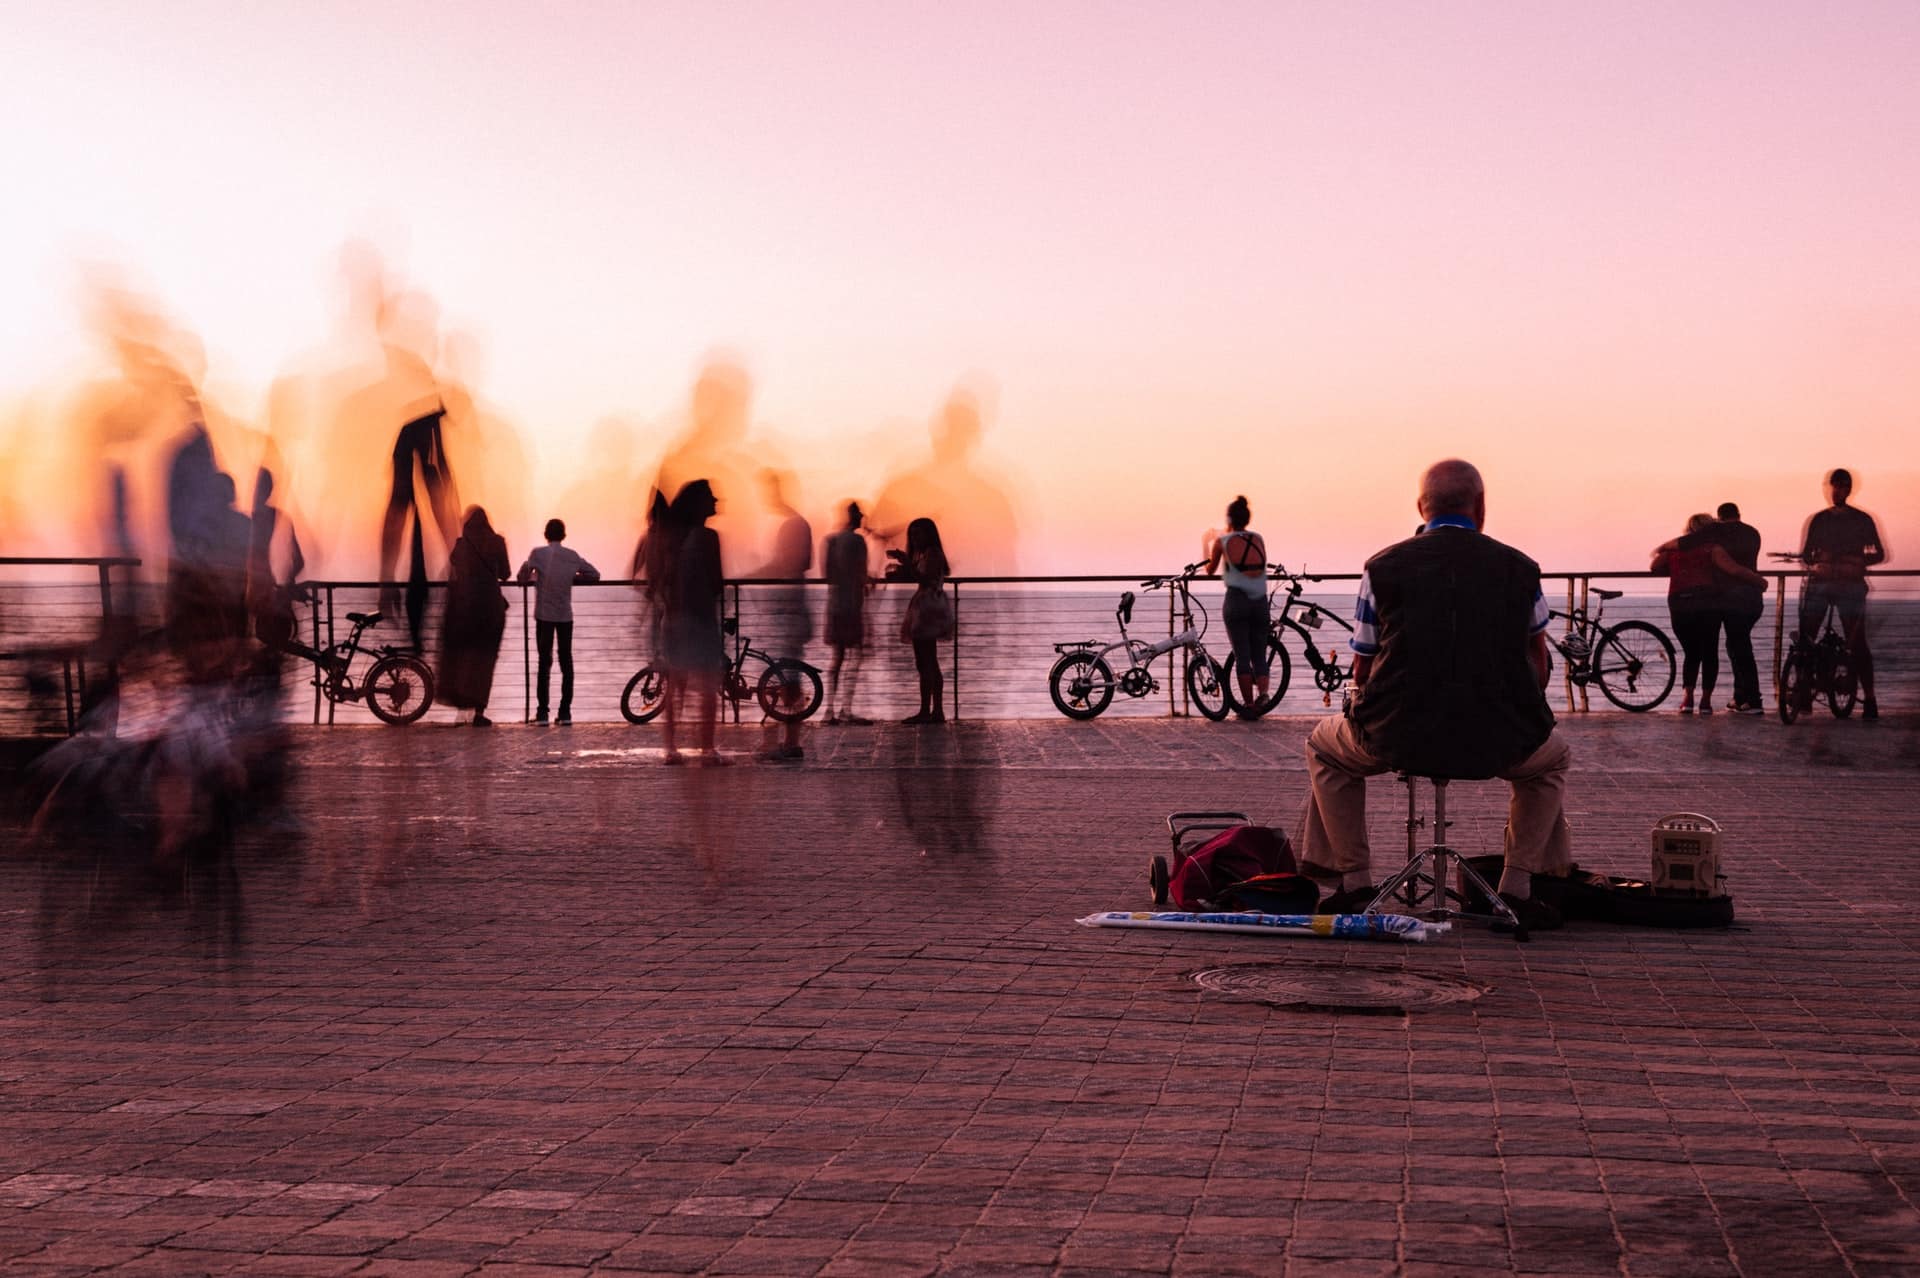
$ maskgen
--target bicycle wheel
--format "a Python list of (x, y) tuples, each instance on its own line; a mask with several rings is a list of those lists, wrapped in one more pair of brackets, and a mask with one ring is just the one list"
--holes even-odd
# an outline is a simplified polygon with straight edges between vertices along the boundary
[(1112, 700), (1115, 683), (1111, 669), (1104, 659), (1089, 652), (1078, 651), (1065, 654), (1054, 665), (1049, 676), (1049, 687), (1053, 702), (1064, 715), (1077, 720), (1091, 720), (1104, 711)]
[(1810, 701), (1808, 666), (1800, 647), (1796, 642), (1783, 657), (1779, 675), (1778, 712), (1783, 723), (1791, 725), (1801, 712), (1803, 695)]
[(1602, 635), (1591, 657), (1592, 676), (1608, 699), (1621, 708), (1635, 713), (1651, 710), (1666, 698), (1674, 683), (1677, 670), (1672, 642), (1656, 626), (1640, 621), (1626, 621), (1612, 627)]
[(1854, 709), (1858, 695), (1858, 678), (1845, 656), (1837, 656), (1828, 668), (1828, 677), (1826, 681), (1826, 696), (1830, 709), (1836, 718), (1848, 718)]
[(795, 659), (778, 659), (769, 662), (758, 683), (755, 697), (766, 715), (783, 723), (798, 722), (810, 717), (818, 707), (824, 694), (820, 673), (808, 663)]
[(659, 715), (664, 708), (666, 700), (667, 682), (664, 672), (650, 665), (643, 668), (630, 679), (622, 694), (621, 711), (628, 722), (638, 725), (647, 723)]
[(1223, 721), (1229, 712), (1229, 698), (1224, 685), (1222, 667), (1198, 648), (1189, 651), (1187, 662), (1186, 677), (1187, 690), (1192, 703), (1207, 720), (1214, 722)]
[(1259, 719), (1276, 708), (1284, 696), (1290, 680), (1290, 657), (1277, 637), (1270, 636), (1268, 641), (1269, 683), (1268, 693), (1264, 698), (1256, 696), (1252, 704), (1244, 704), (1240, 696), (1237, 672), (1237, 655), (1231, 653), (1222, 667), (1221, 681), (1230, 707), (1237, 716), (1244, 719)]
[(378, 718), (391, 725), (401, 726), (413, 723), (422, 717), (432, 705), (435, 690), (432, 673), (425, 663), (414, 657), (399, 655), (381, 657), (369, 670), (362, 691), (369, 708)]

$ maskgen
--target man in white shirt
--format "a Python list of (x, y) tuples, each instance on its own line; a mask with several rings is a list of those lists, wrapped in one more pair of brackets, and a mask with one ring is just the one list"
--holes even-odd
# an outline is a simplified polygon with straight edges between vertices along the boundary
[(536, 724), (548, 724), (550, 675), (557, 638), (562, 679), (557, 725), (571, 726), (570, 708), (574, 687), (574, 671), (571, 652), (573, 621), (571, 593), (575, 581), (596, 582), (601, 578), (596, 568), (562, 544), (567, 533), (563, 522), (557, 518), (548, 520), (544, 533), (547, 544), (532, 551), (517, 573), (518, 582), (537, 582), (535, 612), (538, 659)]

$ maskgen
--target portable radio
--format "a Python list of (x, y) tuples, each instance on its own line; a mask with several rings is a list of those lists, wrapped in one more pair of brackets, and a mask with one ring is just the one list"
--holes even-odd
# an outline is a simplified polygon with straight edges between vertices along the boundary
[(1656, 822), (1651, 833), (1652, 872), (1651, 885), (1655, 890), (1706, 897), (1719, 896), (1719, 867), (1721, 828), (1713, 819), (1697, 813), (1679, 812), (1669, 814)]

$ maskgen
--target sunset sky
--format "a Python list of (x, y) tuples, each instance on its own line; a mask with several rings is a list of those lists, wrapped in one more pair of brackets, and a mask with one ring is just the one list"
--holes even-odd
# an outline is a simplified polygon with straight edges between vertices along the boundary
[(724, 4), (700, 3), (32, 4), (6, 0), (0, 52), (0, 407), (14, 405), (13, 502), (42, 538), (61, 524), (16, 482), (92, 353), (78, 301), (82, 262), (113, 261), (206, 345), (208, 398), (262, 426), (268, 385), (334, 329), (340, 245), (366, 238), (484, 352), (472, 388), (517, 434), (529, 458), (527, 510), (542, 518), (583, 477), (585, 442), (605, 417), (630, 423), (637, 467), (651, 467), (683, 420), (694, 375), (709, 351), (730, 350), (753, 376), (752, 430), (799, 471), (807, 511), (879, 489), (890, 466), (909, 464), (956, 383), (990, 388), (979, 474), (1013, 501), (1027, 572), (1114, 571), (1178, 566), (1235, 493), (1246, 493), (1278, 559), (1339, 571), (1409, 530), (1418, 470), (1449, 453), (1479, 461), (1492, 487), (1490, 529), (1555, 569), (1635, 567), (1693, 511), (1738, 499), (1774, 548), (1789, 548), (1829, 466), (1851, 466), (1896, 555), (1920, 537), (1920, 4), (1838, 4)]

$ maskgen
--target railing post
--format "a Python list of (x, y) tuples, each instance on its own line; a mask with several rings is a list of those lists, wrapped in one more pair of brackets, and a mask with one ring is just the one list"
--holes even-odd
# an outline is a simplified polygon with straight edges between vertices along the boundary
[[(1572, 615), (1575, 610), (1575, 596), (1574, 579), (1570, 577), (1566, 580), (1568, 616), (1565, 623), (1563, 638), (1571, 637), (1574, 632)], [(1575, 686), (1573, 680), (1573, 662), (1563, 662), (1563, 681), (1569, 712), (1573, 711), (1575, 704)]]
[(960, 583), (957, 579), (953, 583), (952, 689), (953, 719), (957, 721), (960, 716)]
[[(733, 722), (737, 727), (740, 722), (740, 701), (727, 696), (727, 676), (723, 676), (722, 685), (718, 693), (722, 706), (731, 703)], [(728, 584), (733, 596), (732, 611), (737, 626), (743, 625), (741, 603), (740, 584), (736, 581)], [(723, 635), (723, 648), (727, 643), (727, 637)], [(722, 708), (719, 712), (723, 717), (725, 712)]]
[[(330, 583), (326, 588), (326, 610), (327, 614), (326, 629), (326, 645), (323, 651), (330, 651), (335, 641), (334, 588)], [(337, 705), (330, 697), (327, 701), (327, 725), (332, 726), (335, 722)]]
[[(1190, 713), (1185, 692), (1184, 673), (1189, 651), (1181, 648), (1181, 677), (1176, 677), (1174, 673), (1175, 664), (1173, 651), (1169, 650), (1167, 656), (1169, 684), (1168, 688), (1170, 716), (1180, 716)], [(1175, 616), (1173, 591), (1169, 588), (1168, 638), (1175, 634)], [(1180, 686), (1178, 709), (1175, 703), (1175, 683)]]
[(532, 659), (529, 644), (530, 613), (528, 607), (529, 585), (523, 582), (521, 586), (523, 673), (523, 723), (530, 722), (532, 717)]
[[(317, 651), (324, 651), (321, 641), (320, 595), (316, 592), (310, 594), (311, 601), (311, 619), (312, 647)], [(321, 681), (324, 677), (324, 672), (319, 665), (315, 663), (313, 681), (313, 703), (312, 720), (313, 726), (319, 726), (322, 695)]]
[(1774, 629), (1774, 639), (1772, 669), (1775, 703), (1777, 709), (1781, 699), (1786, 607), (1786, 574), (1782, 572), (1776, 576), (1776, 623)]

